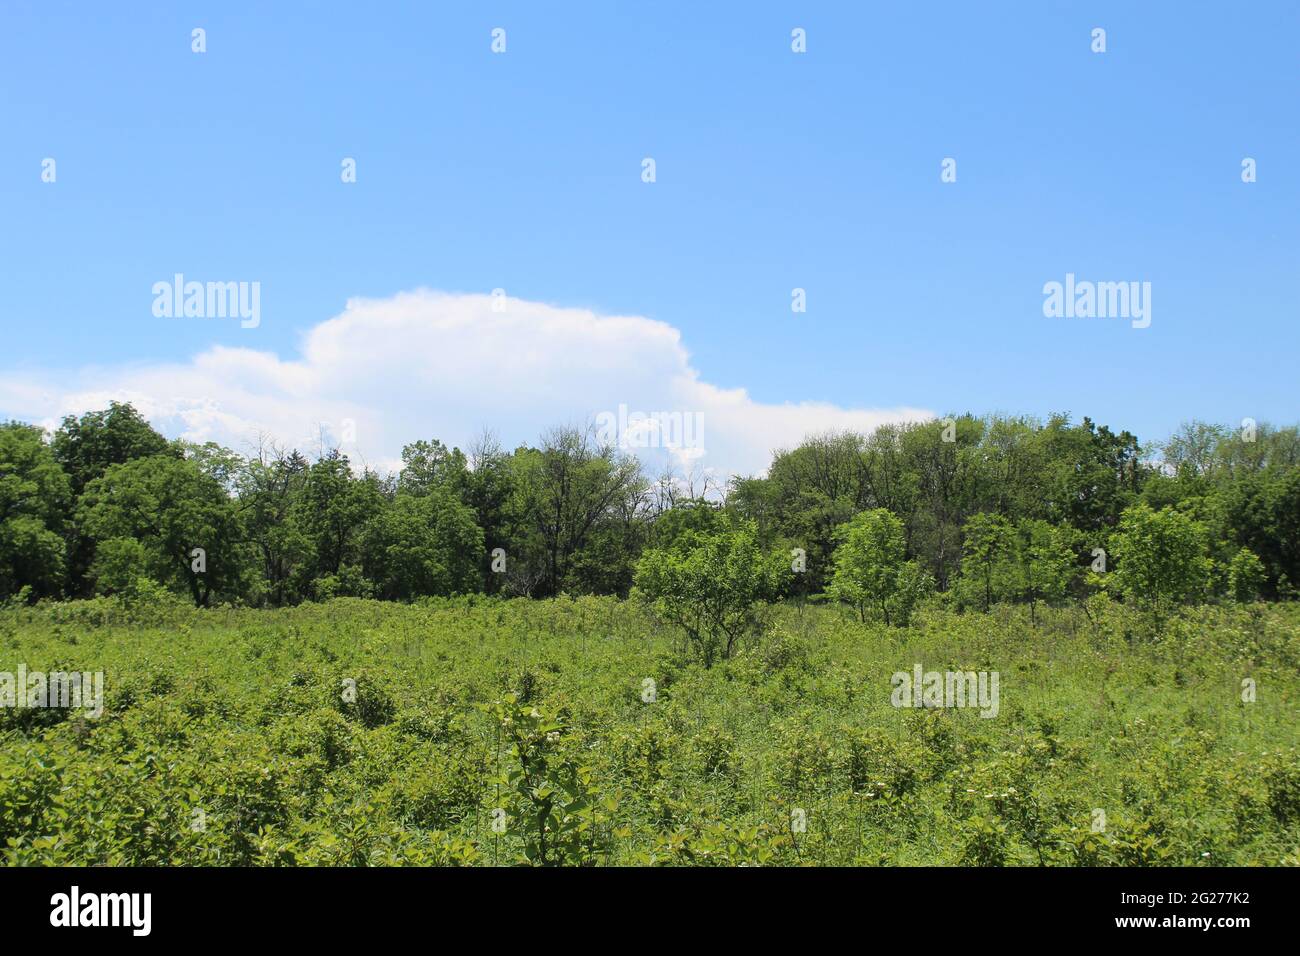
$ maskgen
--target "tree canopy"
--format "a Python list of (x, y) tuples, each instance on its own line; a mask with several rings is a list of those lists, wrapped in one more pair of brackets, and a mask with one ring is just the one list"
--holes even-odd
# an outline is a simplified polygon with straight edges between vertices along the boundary
[(1241, 430), (1192, 421), (1162, 443), (1141, 446), (1133, 434), (1084, 419), (960, 415), (916, 424), (883, 426), (870, 434), (830, 431), (775, 453), (768, 473), (698, 486), (669, 474), (648, 481), (638, 460), (599, 440), (596, 430), (563, 426), (509, 452), (487, 432), (465, 451), (429, 437), (407, 444), (398, 473), (380, 474), (327, 447), (314, 457), (264, 442), (248, 456), (214, 445), (167, 440), (127, 403), (67, 419), (51, 434), (23, 423), (0, 424), (0, 599), (36, 600), (163, 588), (202, 604), (281, 605), (348, 594), (404, 601), (469, 592), (543, 598), (566, 593), (653, 594), (665, 613), (672, 599), (714, 615), (715, 653), (725, 656), (735, 625), (704, 580), (709, 575), (737, 575), (737, 609), (781, 596), (823, 594), (851, 605), (860, 617), (904, 623), (920, 597), (935, 589), (956, 606), (985, 611), (1002, 602), (1057, 604), (1100, 588), (1161, 615), (1186, 601), (1276, 599), (1293, 595), (1300, 572), (1300, 440), (1295, 429), (1262, 424)]

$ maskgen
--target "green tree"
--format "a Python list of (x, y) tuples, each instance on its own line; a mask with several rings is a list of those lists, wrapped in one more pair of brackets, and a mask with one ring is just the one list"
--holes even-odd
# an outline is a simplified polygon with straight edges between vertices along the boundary
[(672, 506), (655, 517), (651, 531), (651, 543), (655, 548), (670, 548), (680, 536), (688, 531), (711, 533), (725, 529), (727, 522), (726, 514), (716, 503), (698, 498), (691, 498), (675, 502)]
[(1300, 582), (1300, 467), (1291, 466), (1285, 468), (1277, 467), (1240, 476), (1225, 489), (1226, 509), (1233, 536), (1238, 544), (1250, 549), (1263, 562), (1267, 577), (1265, 588), (1268, 594), (1277, 594), (1282, 581)]
[(1057, 415), (1051, 419), (1041, 435), (1043, 463), (1041, 516), (1053, 524), (1068, 524), (1084, 532), (1094, 533), (1115, 527), (1125, 508), (1135, 501), (1149, 470), (1140, 463), (1141, 451), (1136, 437), (1125, 430), (1115, 434), (1105, 425), (1098, 427), (1086, 416), (1078, 426), (1070, 426), (1067, 416)]
[(981, 513), (970, 516), (964, 527), (963, 557), (960, 579), (960, 590), (965, 600), (978, 602), (986, 613), (995, 601), (1014, 595), (1018, 572), (1017, 539), (1014, 527), (1001, 515)]
[(778, 488), (767, 478), (733, 477), (728, 485), (727, 510), (743, 520), (754, 523), (761, 542), (765, 545), (771, 544), (777, 536), (781, 521), (781, 504), (778, 494)]
[(950, 419), (921, 423), (902, 432), (899, 441), (907, 467), (915, 476), (917, 499), (910, 523), (909, 550), (923, 561), (941, 587), (945, 589), (959, 564), (962, 522), (973, 511), (978, 510), (980, 489), (985, 482), (983, 470), (988, 455), (979, 447), (986, 434), (986, 423), (968, 414)]
[(399, 490), (411, 495), (425, 494), (435, 488), (442, 488), (460, 496), (467, 489), (469, 472), (467, 456), (457, 448), (449, 449), (440, 441), (436, 439), (431, 441), (421, 440), (403, 447), (402, 454), (403, 465), (399, 481)]
[(906, 561), (899, 570), (894, 591), (888, 600), (886, 605), (889, 615), (889, 619), (894, 626), (907, 627), (916, 608), (934, 589), (934, 581), (930, 574), (917, 561)]
[[(838, 528), (869, 504), (864, 453), (865, 438), (853, 432), (829, 432), (807, 437), (798, 447), (777, 452), (769, 470), (768, 484), (774, 489), (778, 517), (777, 530), (781, 536), (797, 543), (806, 550), (808, 566), (806, 578), (811, 587), (820, 589), (827, 581)], [(747, 504), (760, 501), (747, 494), (743, 500)], [(743, 486), (747, 492), (757, 490), (751, 486)]]
[(375, 583), (381, 598), (408, 601), (420, 596), (460, 594), (476, 590), (480, 583), (479, 567), (483, 546), (482, 532), (474, 520), (474, 513), (449, 490), (433, 485), (419, 496), (400, 494), (369, 521), (362, 534), (363, 567), (367, 578)]
[(150, 578), (185, 589), (198, 606), (207, 606), (215, 596), (237, 597), (245, 568), (245, 557), (235, 505), (217, 480), (191, 461), (163, 455), (113, 465), (88, 485), (77, 509), (80, 523), (95, 540), (133, 538), (143, 545), (148, 557)]
[(1234, 556), (1228, 565), (1228, 588), (1230, 597), (1237, 602), (1248, 603), (1258, 599), (1266, 576), (1264, 566), (1257, 556), (1247, 548), (1241, 548)]
[(62, 534), (71, 499), (70, 481), (58, 463), (39, 428), (14, 422), (0, 424), (0, 601), (28, 586), (35, 597), (56, 596), (62, 586), (65, 568), (65, 544)]
[(1118, 530), (1111, 542), (1116, 565), (1112, 580), (1114, 585), (1127, 600), (1151, 612), (1158, 625), (1172, 608), (1201, 595), (1209, 578), (1210, 564), (1204, 527), (1188, 515), (1169, 507), (1156, 511), (1142, 502), (1124, 512)]
[(244, 463), (236, 479), (239, 511), (247, 540), (255, 553), (260, 574), (259, 601), (268, 600), (276, 606), (297, 601), (303, 596), (298, 587), (304, 577), (302, 570), (312, 562), (314, 554), (311, 539), (303, 525), (301, 500), (305, 490), (310, 464), (296, 451), (289, 454), (269, 446), (265, 446)]
[(828, 591), (836, 599), (852, 605), (865, 623), (869, 609), (878, 610), (887, 624), (891, 623), (890, 605), (899, 587), (900, 574), (906, 561), (903, 522), (886, 509), (879, 508), (861, 512), (836, 532), (839, 543), (833, 554), (833, 573)]
[(636, 566), (634, 594), (651, 606), (660, 618), (682, 629), (707, 667), (717, 660), (730, 658), (743, 638), (761, 632), (766, 622), (764, 604), (777, 596), (790, 571), (783, 553), (762, 553), (756, 542), (756, 532), (752, 525), (743, 525), (735, 529), (710, 534), (688, 531), (682, 534), (670, 549), (647, 549)]
[[(365, 524), (380, 511), (384, 498), (376, 475), (368, 472), (359, 477), (353, 474), (349, 458), (333, 450), (308, 467), (303, 488), (296, 502), (293, 517), (311, 544), (314, 558), (314, 577), (340, 574), (344, 565), (358, 565), (360, 535)], [(304, 593), (310, 589), (310, 581), (299, 584)]]
[(104, 474), (110, 466), (141, 458), (165, 455), (180, 459), (181, 452), (150, 426), (131, 404), (111, 402), (109, 409), (87, 413), (78, 418), (67, 415), (53, 437), (52, 446), (55, 456), (70, 478), (74, 494), (80, 495), (89, 483)]
[[(69, 477), (74, 501), (80, 498), (89, 484), (101, 476), (113, 465), (154, 456), (182, 457), (181, 449), (171, 444), (148, 423), (131, 404), (111, 402), (109, 409), (89, 412), (79, 417), (67, 416), (53, 436), (51, 446), (55, 456)], [(86, 596), (90, 591), (89, 569), (94, 557), (94, 543), (74, 525), (68, 528), (67, 563), (68, 590), (74, 596)]]
[(576, 557), (600, 525), (624, 521), (644, 495), (644, 482), (637, 459), (619, 454), (612, 447), (596, 444), (590, 433), (574, 428), (555, 429), (545, 436), (540, 449), (519, 449), (514, 456), (520, 509), (525, 518), (532, 546), (523, 541), (523, 561), (540, 563), (542, 593), (554, 595), (570, 585)]
[(159, 591), (167, 593), (150, 575), (150, 556), (144, 544), (134, 538), (107, 538), (97, 542), (91, 572), (98, 593), (122, 596), (132, 601), (150, 596)]
[(1029, 602), (1032, 622), (1036, 625), (1036, 609), (1039, 601), (1054, 604), (1064, 599), (1076, 574), (1076, 556), (1073, 544), (1074, 533), (1072, 529), (1053, 526), (1042, 520), (1026, 518), (1016, 526), (1019, 539), (1016, 551), (1020, 561), (1020, 571), (1017, 590), (1020, 597)]
[(491, 572), (489, 556), (497, 548), (510, 553), (514, 542), (524, 539), (524, 517), (518, 492), (518, 477), (513, 467), (512, 457), (503, 450), (493, 434), (486, 430), (469, 446), (469, 469), (465, 477), (462, 499), (475, 512), (475, 522), (483, 531), (483, 552), (479, 561), (483, 591), (494, 593), (501, 589), (502, 575)]

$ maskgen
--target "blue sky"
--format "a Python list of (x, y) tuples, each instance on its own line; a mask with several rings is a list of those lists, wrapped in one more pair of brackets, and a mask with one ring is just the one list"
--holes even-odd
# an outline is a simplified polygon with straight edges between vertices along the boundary
[[(115, 6), (8, 1), (1, 30), (0, 285), (5, 297), (0, 415), (43, 420), (105, 394), (174, 390), (195, 357), (222, 346), (294, 363), (313, 331), (356, 297), (381, 301), (417, 288), (478, 295), (500, 287), (521, 301), (664, 323), (677, 331), (689, 365), (669, 372), (744, 394), (762, 409), (807, 402), (804, 416), (753, 419), (771, 447), (824, 408), (1082, 414), (1159, 439), (1187, 419), (1296, 421), (1300, 242), (1299, 5), (1288, 3), (697, 4), (164, 3)], [(366, 452), (388, 460), (398, 431), (404, 441), (493, 423), (515, 442), (536, 422), (510, 413), (515, 377), (458, 360), (470, 331), (431, 340), (430, 378), (473, 367), (494, 401), (412, 391), (399, 415), (371, 390), (356, 400), (393, 425)], [(160, 319), (151, 314), (151, 284), (180, 272), (193, 279), (260, 281), (261, 323)], [(1043, 285), (1070, 272), (1088, 280), (1152, 282), (1151, 324), (1043, 317)], [(544, 411), (580, 416), (624, 399), (616, 390), (583, 400), (583, 367), (536, 347), (535, 382), (513, 398), (536, 408), (535, 393), (559, 395)], [(236, 413), (161, 422), (229, 441)], [(370, 378), (400, 393), (396, 372), (381, 354)], [(407, 333), (380, 322), (348, 342)], [(807, 289), (807, 313), (790, 312), (791, 288)], [(207, 30), (207, 53), (191, 53), (191, 28)], [(1242, 158), (1257, 159), (1258, 182), (1241, 183)], [(957, 183), (939, 182), (944, 157), (957, 159)], [(357, 183), (340, 182), (342, 158), (356, 158)], [(790, 51), (793, 27), (807, 30), (807, 54)], [(1090, 30), (1107, 30), (1107, 52), (1090, 52)], [(599, 323), (561, 342), (570, 357)], [(42, 158), (56, 158), (57, 182), (41, 183)], [(490, 52), (492, 28), (506, 29), (507, 52)], [(657, 182), (641, 182), (642, 158), (655, 158)], [(156, 417), (165, 420), (168, 395), (156, 394)]]

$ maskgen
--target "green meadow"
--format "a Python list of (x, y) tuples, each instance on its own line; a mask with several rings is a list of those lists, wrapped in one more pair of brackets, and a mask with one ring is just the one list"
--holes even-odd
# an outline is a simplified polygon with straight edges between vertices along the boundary
[[(0, 609), (0, 672), (103, 672), (103, 707), (0, 707), (0, 846), (9, 865), (1300, 865), (1300, 605), (1285, 603), (1187, 607), (1155, 632), (1140, 613), (1100, 596), (1061, 610), (998, 605), (988, 613), (958, 613), (929, 602), (903, 628), (867, 623), (840, 606), (816, 602), (777, 605), (763, 633), (710, 667), (640, 603), (605, 597), (506, 600), (479, 596), (401, 604), (346, 598), (279, 609), (200, 609), (166, 599), (51, 602)], [(997, 673), (997, 708), (895, 706), (893, 674), (922, 670)]]

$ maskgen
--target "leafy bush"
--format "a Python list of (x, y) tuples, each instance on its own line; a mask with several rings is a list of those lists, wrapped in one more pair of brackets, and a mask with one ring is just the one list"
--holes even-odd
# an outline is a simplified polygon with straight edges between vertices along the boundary
[(763, 603), (776, 597), (789, 572), (782, 554), (764, 554), (758, 546), (753, 528), (743, 528), (710, 534), (685, 530), (668, 550), (648, 550), (637, 565), (635, 575), (635, 593), (661, 617), (684, 631), (707, 667), (717, 660), (730, 658), (742, 639), (761, 632), (766, 624)]

